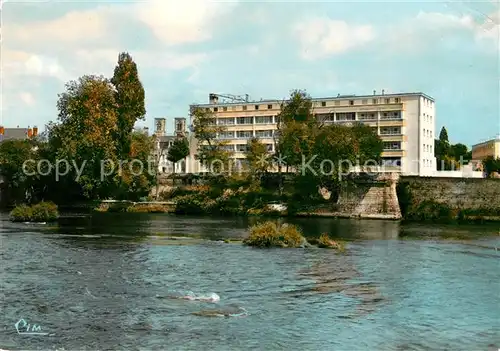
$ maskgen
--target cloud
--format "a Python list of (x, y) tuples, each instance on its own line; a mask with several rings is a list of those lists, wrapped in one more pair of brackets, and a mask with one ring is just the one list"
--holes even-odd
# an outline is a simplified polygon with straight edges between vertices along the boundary
[(376, 36), (373, 27), (369, 25), (351, 25), (343, 21), (333, 20), (325, 17), (321, 18), (320, 17), (302, 21), (293, 28), (294, 35), (297, 35), (301, 46), (301, 57), (307, 60), (312, 60), (324, 58), (333, 55), (344, 53), (360, 47), (375, 39)]
[(29, 106), (31, 106), (35, 104), (35, 99), (31, 93), (27, 92), (21, 92), (19, 95), (20, 98), (22, 102)]
[(136, 4), (136, 10), (137, 18), (149, 27), (157, 38), (167, 45), (175, 45), (198, 42), (207, 40), (212, 37), (212, 30), (215, 24), (224, 19), (234, 7), (237, 2), (215, 2), (204, 0), (190, 0), (186, 1), (168, 0), (153, 0), (146, 3)]

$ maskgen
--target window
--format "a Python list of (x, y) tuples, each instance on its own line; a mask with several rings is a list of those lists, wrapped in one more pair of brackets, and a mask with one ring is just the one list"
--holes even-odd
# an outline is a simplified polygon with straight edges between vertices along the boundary
[(322, 114), (316, 114), (315, 116), (318, 121), (323, 122), (330, 121), (328, 122), (333, 122), (334, 120), (334, 113), (326, 113)]
[(246, 144), (237, 144), (236, 147), (236, 151), (239, 152), (247, 152), (248, 150), (248, 145)]
[(243, 108), (242, 109), (245, 111), (247, 110), (247, 106), (245, 105), (241, 107)]
[(220, 125), (234, 125), (234, 118), (230, 117), (232, 118), (219, 118), (217, 121), (219, 126)]
[(377, 115), (376, 112), (366, 112), (361, 113), (358, 113), (358, 119), (361, 120), (375, 120), (377, 119)]
[(380, 130), (380, 135), (400, 135), (401, 133), (401, 127), (381, 127)]
[(324, 101), (322, 101), (321, 104), (322, 107), (326, 107), (326, 102)]
[(349, 102), (349, 106), (350, 104), (351, 106), (354, 105), (354, 100), (350, 100)]
[(374, 104), (377, 104), (378, 102), (378, 100), (376, 99), (372, 99), (372, 103)]
[(401, 150), (401, 142), (383, 142), (383, 146), (384, 150)]
[(214, 112), (218, 112), (218, 107), (214, 107)]
[(232, 152), (234, 151), (234, 145), (223, 145), (222, 148), (222, 150)]
[(272, 109), (273, 105), (272, 107), (272, 104), (268, 104), (267, 107), (267, 109)]
[(355, 113), (337, 113), (337, 121), (354, 121), (355, 119)]
[(368, 103), (368, 100), (367, 99), (363, 99), (362, 101), (362, 105), (363, 103), (364, 105)]
[(391, 167), (400, 167), (401, 165), (401, 158), (383, 158), (382, 161), (382, 166)]
[(252, 131), (238, 131), (236, 132), (237, 138), (249, 138), (253, 137), (253, 135)]
[(259, 110), (259, 105), (255, 105), (255, 110)]
[(267, 152), (272, 152), (273, 150), (273, 144), (266, 144)]
[(272, 116), (258, 116), (256, 117), (255, 118), (255, 123), (258, 124), (271, 124), (273, 123)]
[(340, 101), (338, 100), (337, 99), (334, 103), (335, 106), (339, 106), (340, 105)]
[(223, 110), (223, 111), (227, 111), (228, 110), (226, 105), (225, 107), (224, 105)]
[(395, 98), (395, 103), (400, 103), (400, 98)]
[(253, 124), (253, 117), (238, 117), (237, 120), (237, 124)]
[(220, 133), (219, 134), (219, 138), (224, 139), (230, 139), (234, 138), (234, 131), (225, 131)]
[(381, 113), (381, 119), (401, 119), (401, 115), (400, 111), (391, 111), (389, 112), (385, 112)]
[(390, 102), (390, 98), (386, 98), (385, 101), (386, 104), (389, 104)]
[(273, 131), (271, 130), (259, 130), (255, 131), (255, 136), (261, 138), (272, 138), (273, 134)]

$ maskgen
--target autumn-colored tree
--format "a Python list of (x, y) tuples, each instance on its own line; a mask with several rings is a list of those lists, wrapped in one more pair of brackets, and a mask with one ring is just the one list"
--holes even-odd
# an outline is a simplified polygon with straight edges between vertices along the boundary
[(225, 131), (227, 129), (223, 126), (217, 125), (215, 115), (210, 111), (204, 110), (199, 107), (193, 107), (190, 112), (193, 123), (193, 130), (195, 137), (198, 141), (198, 149), (195, 157), (206, 167), (211, 171), (219, 173), (229, 169), (229, 159), (232, 153), (226, 149), (228, 142), (217, 137), (217, 135)]
[(117, 127), (115, 135), (119, 157), (125, 160), (129, 155), (132, 131), (136, 122), (145, 118), (146, 111), (145, 108), (145, 91), (139, 78), (137, 66), (128, 52), (123, 52), (119, 54), (117, 67), (115, 67), (114, 74), (111, 81), (115, 88), (115, 98), (117, 106)]
[[(48, 126), (50, 148), (53, 152), (54, 161), (59, 160), (67, 160), (69, 164), (69, 171), (64, 178), (80, 188), (79, 192), (89, 199), (106, 198), (113, 194), (115, 180), (110, 169), (117, 165), (118, 158), (114, 136), (117, 129), (117, 107), (115, 99), (115, 90), (109, 80), (101, 76), (84, 76), (75, 81), (71, 81), (66, 84), (66, 92), (60, 94), (57, 104), (59, 112), (58, 123), (53, 123)], [(100, 168), (104, 164), (104, 172)]]

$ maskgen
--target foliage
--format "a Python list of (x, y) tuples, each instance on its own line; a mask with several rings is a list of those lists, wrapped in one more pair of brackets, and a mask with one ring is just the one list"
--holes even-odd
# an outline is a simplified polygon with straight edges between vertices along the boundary
[[(69, 166), (70, 170), (66, 177), (76, 183), (85, 197), (89, 199), (104, 198), (111, 196), (114, 189), (114, 180), (112, 176), (105, 176), (101, 169), (101, 163), (104, 162), (109, 165), (116, 165), (118, 160), (116, 150), (115, 140), (113, 136), (117, 129), (117, 118), (114, 88), (105, 77), (85, 76), (76, 81), (71, 81), (66, 86), (67, 91), (59, 96), (59, 100), (57, 104), (59, 111), (59, 124), (52, 124), (48, 127), (50, 147), (53, 151), (54, 160), (72, 160), (75, 164)], [(78, 177), (76, 167), (82, 167), (82, 172)]]
[(167, 160), (168, 160), (174, 164), (174, 173), (175, 171), (175, 164), (180, 161), (184, 159), (188, 156), (190, 152), (188, 139), (185, 137), (181, 137), (183, 138), (176, 138), (173, 143), (171, 147), (168, 150)]
[(282, 225), (272, 221), (266, 221), (268, 222), (261, 223), (251, 227), (249, 236), (242, 242), (246, 245), (262, 248), (271, 247), (295, 248), (303, 246), (307, 243), (306, 239), (303, 237), (299, 228), (293, 225), (288, 224)]
[(54, 203), (50, 202), (40, 202), (40, 203), (30, 206), (24, 204), (16, 207), (11, 211), (10, 216), (11, 221), (18, 222), (49, 222), (57, 220), (58, 216), (59, 216), (57, 207)]
[(196, 158), (206, 167), (216, 173), (220, 173), (228, 169), (229, 158), (231, 153), (224, 148), (229, 142), (217, 138), (217, 134), (224, 132), (227, 129), (223, 126), (217, 125), (215, 117), (211, 111), (204, 110), (198, 107), (193, 107), (191, 110), (191, 118), (193, 122), (194, 135), (198, 141), (198, 148)]
[(44, 177), (39, 174), (36, 169), (37, 163), (40, 159), (40, 143), (30, 140), (6, 140), (0, 143), (0, 175), (4, 177), (7, 187), (2, 190), (2, 197), (8, 202), (15, 202), (18, 200), (31, 202), (32, 201), (37, 201), (40, 195), (41, 181)]
[(147, 196), (156, 182), (156, 173), (150, 168), (153, 166), (151, 156), (154, 146), (154, 139), (144, 133), (135, 131), (130, 134), (131, 142), (129, 152), (128, 162), (123, 164), (122, 170), (118, 169), (118, 174), (116, 175), (118, 188), (114, 192), (114, 197), (119, 200), (128, 200), (137, 201), (141, 198)]
[(436, 158), (438, 170), (456, 170), (460, 169), (463, 164), (467, 164), (472, 158), (472, 152), (468, 150), (467, 146), (461, 143), (453, 144), (449, 143), (447, 130), (443, 126), (440, 132), (439, 139), (435, 139), (434, 144), (434, 154)]
[(483, 167), (485, 171), (487, 177), (491, 177), (494, 172), (499, 173), (500, 173), (500, 158), (496, 158), (496, 160), (493, 156), (489, 156), (483, 160)]
[(339, 251), (340, 252), (345, 252), (345, 243), (341, 241), (335, 241), (331, 239), (327, 233), (322, 233), (318, 240), (318, 247), (323, 248), (335, 249)]
[(268, 151), (266, 145), (261, 142), (259, 138), (251, 138), (248, 142), (248, 150), (246, 156), (249, 164), (251, 175), (260, 179), (261, 175), (267, 172), (272, 162), (271, 156)]
[(114, 74), (110, 81), (116, 89), (114, 96), (117, 106), (117, 127), (115, 131), (115, 136), (117, 144), (117, 150), (119, 157), (125, 159), (129, 154), (132, 142), (131, 138), (131, 134), (136, 121), (144, 119), (146, 114), (145, 105), (145, 91), (139, 78), (137, 66), (133, 60), (129, 53), (123, 52), (118, 55), (118, 63), (114, 70)]

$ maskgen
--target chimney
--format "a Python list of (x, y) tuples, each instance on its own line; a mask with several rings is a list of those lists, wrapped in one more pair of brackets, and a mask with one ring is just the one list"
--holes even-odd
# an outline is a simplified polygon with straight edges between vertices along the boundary
[(34, 126), (33, 129), (33, 135), (34, 137), (38, 135), (38, 130), (37, 126)]
[(376, 90), (373, 90), (373, 95), (376, 95)]
[(383, 88), (382, 91), (382, 95), (384, 95), (385, 90)]

